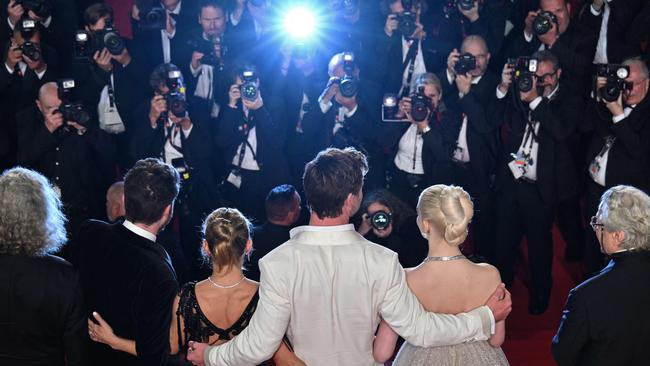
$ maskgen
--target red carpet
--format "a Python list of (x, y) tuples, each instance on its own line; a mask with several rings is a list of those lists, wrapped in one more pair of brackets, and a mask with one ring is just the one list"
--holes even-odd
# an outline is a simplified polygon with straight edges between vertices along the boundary
[[(569, 290), (576, 285), (576, 280), (580, 279), (581, 271), (578, 264), (568, 264), (564, 262), (563, 257), (565, 244), (556, 228), (554, 228), (553, 238), (554, 244), (553, 279), (553, 287), (549, 307), (546, 313), (540, 316), (532, 316), (528, 314), (528, 291), (525, 284), (528, 280), (527, 265), (526, 261), (520, 260), (515, 281), (512, 287), (513, 310), (506, 322), (507, 335), (503, 348), (511, 366), (538, 366), (555, 365), (550, 350), (551, 341), (558, 327)], [(526, 246), (522, 245), (522, 254), (525, 259)], [(589, 230), (586, 235), (592, 234)]]

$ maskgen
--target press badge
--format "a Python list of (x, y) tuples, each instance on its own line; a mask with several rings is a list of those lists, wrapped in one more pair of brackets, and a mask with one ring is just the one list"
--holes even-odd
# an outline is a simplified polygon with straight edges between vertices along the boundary
[(508, 165), (515, 179), (519, 179), (521, 177), (526, 173), (529, 163), (529, 159), (525, 158), (527, 157), (521, 153), (515, 154), (510, 154), (514, 159)]
[(231, 171), (228, 176), (226, 180), (227, 181), (237, 188), (239, 189), (241, 186), (242, 180), (241, 175), (237, 174), (233, 171)]

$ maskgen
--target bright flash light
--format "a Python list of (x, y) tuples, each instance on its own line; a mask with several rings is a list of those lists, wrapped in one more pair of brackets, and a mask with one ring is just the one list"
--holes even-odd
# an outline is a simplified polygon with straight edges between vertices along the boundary
[(284, 19), (284, 28), (292, 37), (300, 39), (305, 39), (311, 36), (315, 29), (316, 23), (314, 14), (306, 8), (294, 8), (287, 12)]

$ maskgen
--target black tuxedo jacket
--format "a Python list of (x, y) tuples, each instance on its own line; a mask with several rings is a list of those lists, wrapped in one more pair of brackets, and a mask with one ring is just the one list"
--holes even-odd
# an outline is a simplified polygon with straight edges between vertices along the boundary
[[(467, 130), (467, 141), (470, 158), (470, 167), (477, 181), (477, 187), (483, 191), (489, 188), (491, 177), (495, 170), (499, 146), (498, 135), (498, 126), (500, 122), (495, 114), (495, 103), (492, 102), (496, 88), (500, 81), (496, 75), (488, 71), (476, 85), (472, 85), (469, 93), (460, 99), (455, 81), (449, 84), (445, 70), (439, 75), (443, 88), (443, 99), (448, 107), (452, 110), (466, 115), (468, 119)], [(458, 137), (462, 123), (462, 114), (459, 121), (456, 125), (454, 139)]]
[(254, 249), (248, 260), (247, 268), (247, 277), (256, 281), (259, 281), (260, 273), (258, 261), (271, 251), (280, 245), (289, 240), (290, 237), (289, 232), (292, 227), (277, 225), (266, 221), (264, 224), (254, 227), (252, 233), (253, 245)]
[(644, 100), (636, 106), (629, 116), (616, 124), (612, 122), (611, 114), (604, 105), (593, 100), (588, 102), (585, 121), (587, 128), (592, 129), (593, 133), (587, 154), (587, 167), (602, 149), (608, 136), (615, 136), (616, 140), (609, 153), (605, 179), (606, 188), (621, 184), (632, 185), (647, 191), (650, 187), (650, 143), (650, 97), (646, 96)]
[[(545, 98), (532, 113), (532, 120), (540, 122), (537, 136), (539, 145), (536, 167), (537, 177), (536, 185), (542, 198), (548, 203), (552, 204), (570, 197), (578, 191), (578, 181), (571, 146), (577, 130), (577, 122), (583, 109), (583, 104), (579, 96), (569, 89), (560, 84), (560, 88), (552, 100)], [(511, 89), (507, 96), (497, 102), (497, 111), (505, 107), (506, 113), (497, 112), (497, 117), (506, 122), (506, 133), (503, 152), (497, 167), (497, 189), (510, 189), (516, 182), (508, 165), (513, 159), (511, 153), (517, 154), (523, 139), (528, 119), (528, 106), (524, 104), (522, 108), (516, 107), (514, 102)]]
[(0, 258), (0, 291), (4, 294), (0, 298), (0, 365), (69, 366), (79, 366), (88, 365), (86, 347), (88, 340), (86, 313), (78, 276), (76, 272), (69, 263), (60, 258), (49, 255), (34, 257), (15, 256), (2, 254)]
[(650, 255), (644, 251), (613, 254), (609, 265), (596, 276), (573, 289), (569, 294), (559, 329), (553, 340), (551, 351), (559, 366), (578, 365), (601, 366), (608, 365), (646, 365), (650, 357), (650, 348), (647, 344), (647, 337), (650, 332), (650, 320), (645, 314), (650, 306), (650, 293), (647, 288), (647, 284), (650, 279)]
[(78, 269), (88, 312), (88, 317), (92, 319), (92, 312), (97, 311), (113, 328), (116, 334), (136, 341), (137, 358), (126, 353), (114, 350), (103, 344), (92, 342), (89, 349), (92, 365), (150, 365), (163, 366), (169, 355), (169, 332), (172, 313), (172, 304), (178, 290), (178, 285), (175, 274), (166, 252), (159, 244), (150, 241), (130, 231), (120, 223), (111, 224), (93, 220), (84, 223), (77, 234), (78, 251), (75, 265)]

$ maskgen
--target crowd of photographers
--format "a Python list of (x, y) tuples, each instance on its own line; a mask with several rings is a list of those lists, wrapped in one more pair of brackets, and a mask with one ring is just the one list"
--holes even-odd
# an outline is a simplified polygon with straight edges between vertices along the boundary
[[(337, 0), (314, 2), (312, 8), (321, 12), (321, 31), (310, 43), (287, 38), (277, 25), (291, 2), (259, 0), (138, 0), (126, 10), (120, 2), (77, 1), (77, 9), (60, 0), (11, 0), (2, 4), (0, 32), (5, 67), (0, 67), (0, 104), (3, 111), (0, 132), (0, 170), (16, 165), (32, 168), (47, 176), (60, 191), (72, 233), (84, 219), (103, 217), (104, 192), (138, 159), (157, 156), (176, 168), (183, 180), (173, 228), (192, 272), (198, 254), (199, 226), (205, 215), (220, 205), (236, 207), (259, 222), (266, 220), (265, 197), (273, 187), (290, 182), (300, 191), (304, 164), (326, 147), (354, 147), (369, 156), (366, 190), (388, 189), (374, 196), (382, 208), (377, 216), (367, 201), (359, 230), (389, 244), (411, 240), (386, 237), (408, 230), (384, 231), (394, 217), (410, 217), (420, 191), (435, 182), (464, 186), (474, 199), (473, 243), (478, 253), (499, 268), (506, 285), (512, 283), (517, 249), (523, 235), (527, 236), (531, 278), (529, 312), (539, 314), (546, 310), (551, 289), (552, 225), (556, 221), (567, 244), (566, 260), (585, 260), (586, 273), (594, 273), (604, 265), (595, 237), (584, 231), (603, 191), (617, 184), (630, 184), (647, 191), (650, 185), (650, 123), (648, 115), (650, 2), (642, 0), (528, 1), (472, 0)], [(420, 254), (404, 248), (404, 257), (415, 258)]]

